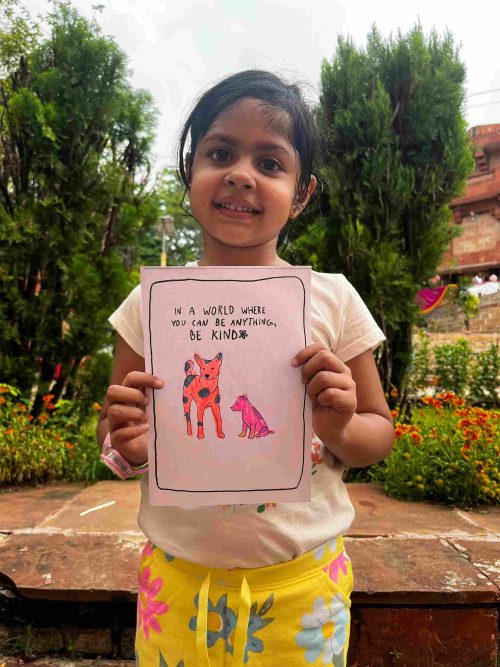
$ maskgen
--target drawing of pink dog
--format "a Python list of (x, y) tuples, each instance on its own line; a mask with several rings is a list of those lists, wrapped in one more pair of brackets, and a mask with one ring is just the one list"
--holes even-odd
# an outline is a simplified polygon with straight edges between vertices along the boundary
[(274, 433), (275, 432), (269, 429), (264, 419), (257, 409), (251, 404), (246, 395), (238, 396), (238, 397), (235, 403), (231, 407), (231, 411), (242, 411), (242, 432), (239, 434), (241, 438), (246, 436), (247, 429), (249, 429), (249, 438), (260, 437)]

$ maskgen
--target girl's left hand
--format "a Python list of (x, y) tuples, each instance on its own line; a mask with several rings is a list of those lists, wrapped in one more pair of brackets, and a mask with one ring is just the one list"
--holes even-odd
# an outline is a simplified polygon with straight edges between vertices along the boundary
[(357, 405), (356, 386), (348, 366), (341, 361), (322, 343), (314, 343), (301, 350), (292, 361), (293, 366), (302, 366), (302, 380), (307, 386), (307, 392), (312, 401), (313, 432), (325, 443), (341, 439), (344, 431), (356, 410)]

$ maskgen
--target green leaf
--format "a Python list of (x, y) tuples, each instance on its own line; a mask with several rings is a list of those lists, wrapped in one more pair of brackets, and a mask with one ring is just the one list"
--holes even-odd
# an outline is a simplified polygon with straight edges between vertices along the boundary
[(274, 600), (274, 595), (272, 592), (271, 594), (266, 600), (263, 604), (259, 612), (258, 613), (259, 616), (264, 616), (271, 608), (273, 604)]

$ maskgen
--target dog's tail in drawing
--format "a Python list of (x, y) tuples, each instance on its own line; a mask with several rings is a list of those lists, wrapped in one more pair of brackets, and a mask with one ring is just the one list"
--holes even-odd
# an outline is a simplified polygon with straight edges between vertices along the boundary
[(275, 431), (268, 429), (268, 427), (267, 426), (263, 426), (259, 433), (255, 433), (256, 437), (261, 437), (275, 433)]
[(184, 369), (187, 376), (188, 375), (194, 374), (193, 373), (194, 364), (192, 360), (187, 360), (185, 363)]

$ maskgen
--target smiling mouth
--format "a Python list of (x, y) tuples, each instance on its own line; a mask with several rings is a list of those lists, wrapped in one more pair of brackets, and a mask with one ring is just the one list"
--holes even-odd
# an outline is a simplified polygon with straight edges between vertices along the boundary
[(245, 206), (237, 206), (225, 203), (216, 203), (214, 207), (221, 209), (225, 209), (230, 211), (250, 213), (258, 213), (261, 211)]

